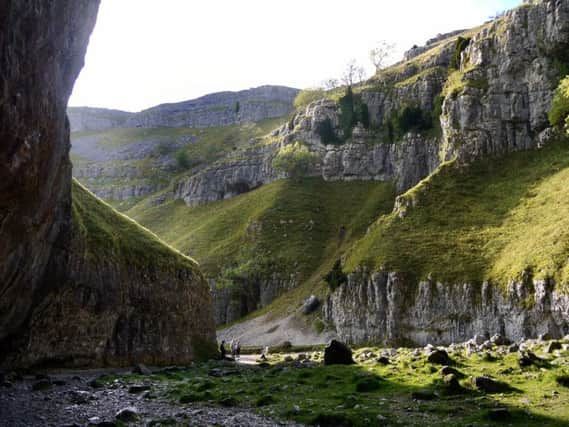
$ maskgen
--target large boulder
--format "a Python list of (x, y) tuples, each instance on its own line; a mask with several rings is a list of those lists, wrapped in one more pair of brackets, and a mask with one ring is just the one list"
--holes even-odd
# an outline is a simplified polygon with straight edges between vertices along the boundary
[(353, 364), (355, 363), (352, 356), (352, 350), (345, 344), (336, 340), (332, 340), (326, 347), (324, 353), (324, 364), (327, 365), (341, 364), (346, 365)]

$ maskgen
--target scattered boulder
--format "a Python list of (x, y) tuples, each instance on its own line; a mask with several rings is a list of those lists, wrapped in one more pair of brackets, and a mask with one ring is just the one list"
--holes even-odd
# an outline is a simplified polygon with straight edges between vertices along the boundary
[(547, 332), (543, 334), (541, 334), (538, 336), (538, 340), (540, 341), (547, 341), (552, 339), (552, 335)]
[(138, 394), (142, 392), (150, 390), (151, 387), (149, 385), (139, 384), (134, 384), (129, 387), (128, 392), (131, 394)]
[(445, 390), (446, 394), (458, 394), (462, 393), (466, 390), (460, 385), (458, 376), (452, 373), (451, 374), (445, 375), (443, 379), (443, 383)]
[(489, 377), (485, 376), (480, 376), (473, 379), (473, 385), (479, 390), (488, 393), (499, 393), (509, 391), (510, 387), (506, 384), (495, 380)]
[(134, 407), (130, 406), (122, 409), (117, 412), (115, 416), (117, 420), (124, 422), (134, 422), (138, 419), (139, 413), (139, 411)]
[(538, 364), (542, 361), (540, 358), (530, 351), (526, 351), (524, 352), (520, 352), (520, 355), (518, 361), (520, 367), (526, 367)]
[(508, 352), (510, 353), (514, 353), (518, 351), (519, 351), (519, 345), (515, 344), (511, 344), (508, 348)]
[(441, 375), (445, 377), (449, 375), (454, 375), (458, 378), (463, 378), (465, 375), (463, 373), (456, 369), (452, 367), (448, 366), (443, 366), (440, 371)]
[(553, 351), (562, 349), (562, 344), (558, 341), (551, 341), (546, 347), (545, 351), (548, 353), (553, 353)]
[(430, 353), (427, 358), (427, 361), (430, 363), (444, 365), (449, 365), (453, 363), (452, 359), (450, 358), (448, 354), (445, 350), (436, 349)]
[(294, 360), (294, 358), (290, 355), (288, 355), (284, 357), (284, 362), (293, 362)]
[(382, 356), (377, 359), (377, 363), (384, 365), (386, 365), (390, 364), (390, 362), (389, 358), (385, 356)]
[(324, 364), (327, 365), (341, 364), (346, 365), (353, 364), (355, 363), (352, 356), (352, 350), (345, 344), (336, 340), (332, 340), (326, 347), (324, 353)]
[(481, 345), (486, 341), (486, 337), (482, 335), (478, 334), (476, 334), (471, 340), (471, 342), (477, 346)]
[(307, 315), (315, 311), (320, 305), (320, 301), (315, 295), (311, 295), (308, 299), (306, 299), (302, 307), (302, 313), (306, 315)]
[(88, 385), (94, 389), (97, 389), (104, 388), (104, 386), (103, 382), (99, 379), (92, 379), (92, 380), (88, 382)]
[(507, 345), (509, 344), (509, 340), (501, 335), (499, 334), (495, 334), (490, 338), (490, 342), (493, 344), (498, 346)]
[(136, 374), (145, 375), (151, 375), (152, 373), (152, 371), (147, 367), (143, 364), (138, 364), (133, 368), (132, 373)]

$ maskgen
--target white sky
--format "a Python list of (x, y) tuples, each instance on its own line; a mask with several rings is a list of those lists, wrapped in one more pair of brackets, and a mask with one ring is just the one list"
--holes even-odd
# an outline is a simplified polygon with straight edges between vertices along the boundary
[(317, 85), (327, 78), (340, 76), (346, 63), (353, 57), (372, 72), (367, 53), (379, 39), (397, 43), (395, 59), (400, 60), (403, 51), (415, 44), (421, 45), (436, 34), (479, 25), (497, 12), (521, 4), (520, 0), (248, 0), (102, 0), (97, 23), (88, 48), (85, 66), (76, 84), (69, 104), (75, 106), (94, 106), (136, 111), (161, 103), (181, 101), (223, 90), (239, 90), (266, 84), (276, 84), (302, 88)]

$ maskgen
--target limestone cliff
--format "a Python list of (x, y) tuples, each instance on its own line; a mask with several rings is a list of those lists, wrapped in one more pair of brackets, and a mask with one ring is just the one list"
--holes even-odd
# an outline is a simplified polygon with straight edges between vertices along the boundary
[(164, 104), (139, 112), (127, 120), (125, 127), (187, 127), (198, 128), (218, 126), (225, 126), (238, 123), (251, 122), (256, 122), (266, 119), (284, 116), (292, 110), (292, 103), (299, 90), (282, 86), (262, 86), (256, 88), (235, 92), (222, 92), (211, 94), (192, 100), (176, 103)]
[(128, 112), (117, 110), (99, 108), (83, 107), (69, 107), (67, 111), (71, 132), (99, 131), (122, 127), (123, 127), (125, 123), (133, 114)]
[[(251, 148), (245, 157), (257, 160), (249, 162), (242, 162), (243, 156), (233, 156), (195, 175), (179, 180), (174, 196), (194, 205), (231, 196), (230, 187), (254, 188), (280, 177), (271, 167), (272, 159), (280, 147), (299, 140), (320, 156), (320, 165), (313, 172), (328, 180), (346, 180), (367, 179), (395, 181), (399, 193), (407, 190), (433, 171), (443, 161), (457, 158), (463, 163), (477, 158), (537, 147), (546, 139), (549, 131), (547, 117), (556, 83), (560, 75), (560, 65), (568, 62), (567, 54), (569, 23), (567, 2), (542, 1), (532, 5), (528, 4), (508, 12), (502, 17), (478, 28), (437, 38), (418, 55), (409, 55), (409, 59), (385, 70), (355, 90), (368, 111), (369, 126), (357, 125), (349, 135), (344, 135), (341, 123), (344, 112), (340, 103), (330, 100), (317, 101), (296, 114), (289, 123), (272, 132), (272, 144), (264, 144), (254, 153)], [(394, 137), (388, 136), (393, 117), (409, 106), (432, 122), (430, 130), (417, 131), (412, 129)], [(322, 139), (322, 128), (329, 126), (334, 137), (343, 143), (330, 143)]]
[[(0, 55), (3, 59), (1, 65), (0, 136), (3, 142), (0, 151), (0, 237), (0, 363), (9, 365), (56, 364), (78, 365), (125, 364), (140, 360), (155, 363), (186, 362), (213, 344), (215, 332), (207, 286), (194, 262), (173, 251), (155, 237), (128, 219), (124, 218), (83, 190), (75, 189), (72, 208), (71, 171), (69, 159), (69, 127), (66, 117), (66, 104), (83, 60), (89, 36), (95, 22), (99, 2), (95, 0), (29, 1), (8, 1), (0, 3)], [(138, 244), (147, 248), (145, 262), (139, 257)]]

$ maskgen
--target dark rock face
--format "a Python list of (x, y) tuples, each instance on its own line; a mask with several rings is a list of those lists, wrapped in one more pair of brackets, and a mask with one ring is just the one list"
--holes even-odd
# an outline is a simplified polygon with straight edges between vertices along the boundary
[(41, 298), (50, 284), (45, 281), (48, 262), (55, 248), (67, 245), (71, 203), (70, 191), (71, 177), (71, 166), (68, 158), (69, 144), (66, 104), (76, 78), (82, 66), (88, 39), (96, 19), (99, 0), (86, 0), (47, 2), (38, 0), (24, 2), (5, 0), (0, 3), (0, 76), (0, 166), (0, 313), (0, 347), (5, 351), (8, 339), (20, 333), (36, 301)]
[(346, 365), (353, 364), (355, 363), (352, 357), (352, 352), (350, 348), (345, 344), (336, 340), (332, 340), (325, 349), (324, 354), (324, 364), (327, 365), (341, 364)]
[[(79, 231), (90, 225), (72, 223), (71, 194), (71, 171), (69, 159), (69, 127), (66, 117), (66, 105), (76, 77), (83, 64), (84, 53), (97, 15), (98, 0), (63, 0), (54, 2), (26, 1), (0, 1), (0, 140), (0, 337), (0, 365), (25, 366), (40, 364), (86, 366), (109, 364), (120, 365), (142, 362), (155, 364), (187, 363), (214, 345), (215, 334), (211, 301), (207, 285), (194, 263), (173, 251), (167, 262), (158, 262), (152, 255), (146, 263), (132, 264), (120, 253), (105, 253), (89, 242), (89, 235)], [(149, 242), (146, 233), (96, 200), (91, 194), (74, 186), (74, 197), (79, 195), (100, 215), (87, 218), (113, 230), (114, 238)], [(147, 247), (164, 255), (165, 248), (156, 240)], [(102, 234), (94, 239), (110, 238)]]

